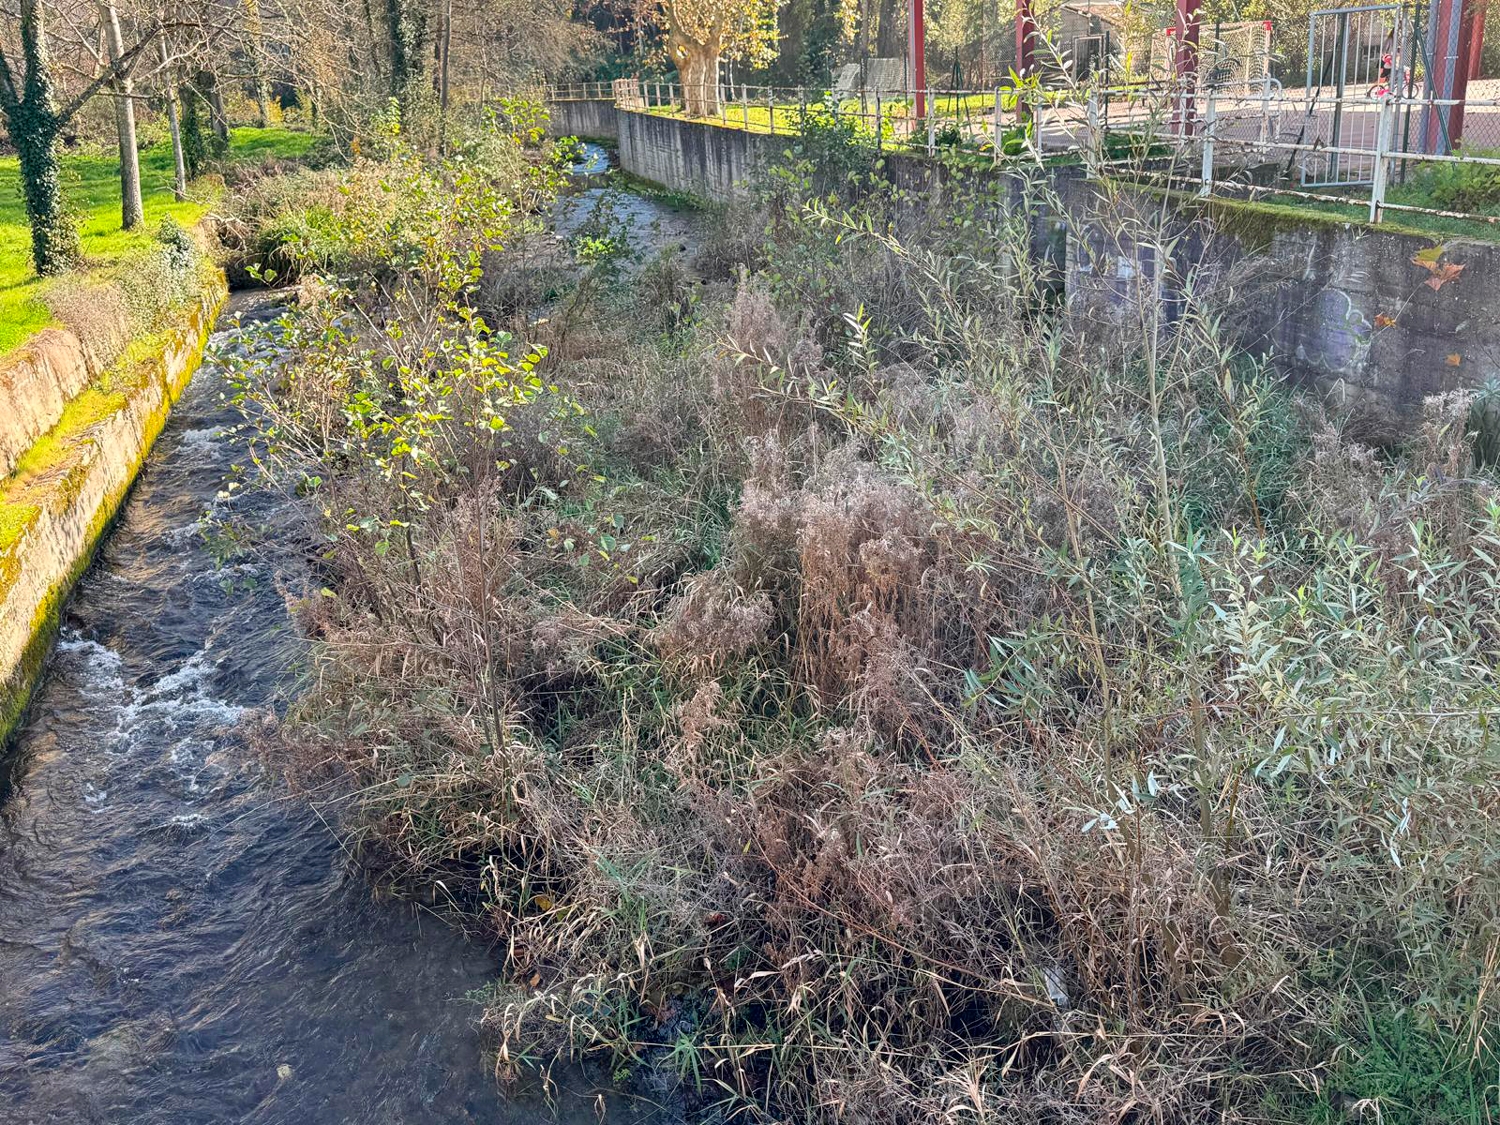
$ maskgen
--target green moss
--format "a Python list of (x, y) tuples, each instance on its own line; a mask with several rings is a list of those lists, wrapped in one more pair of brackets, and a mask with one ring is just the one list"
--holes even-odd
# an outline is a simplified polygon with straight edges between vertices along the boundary
[(39, 510), (38, 506), (29, 504), (0, 502), (0, 552), (7, 551), (12, 547), (35, 518)]
[(17, 460), (13, 475), (19, 478), (42, 473), (68, 456), (78, 436), (91, 427), (113, 415), (127, 403), (127, 396), (124, 392), (106, 390), (96, 385), (86, 388), (69, 402), (58, 422), (52, 430), (40, 437), (32, 447)]
[(1287, 232), (1304, 232), (1310, 227), (1344, 228), (1351, 224), (1348, 219), (1340, 216), (1308, 211), (1287, 205), (1267, 202), (1241, 202), (1214, 198), (1203, 200), (1178, 193), (1180, 202), (1187, 206), (1200, 206), (1212, 219), (1217, 229), (1233, 236), (1248, 250), (1265, 249), (1277, 234)]
[[(1456, 237), (1480, 241), (1500, 241), (1500, 230), (1492, 224), (1413, 213), (1387, 211), (1381, 223), (1372, 225), (1368, 220), (1368, 203), (1357, 201), (1348, 204), (1273, 197), (1254, 201), (1215, 199), (1199, 202), (1217, 216), (1265, 238), (1279, 230), (1303, 230), (1316, 225), (1361, 228), (1373, 232), (1421, 238), (1433, 245)], [(1263, 246), (1265, 241), (1245, 242), (1247, 246)], [(1186, 200), (1198, 197), (1182, 195)]]

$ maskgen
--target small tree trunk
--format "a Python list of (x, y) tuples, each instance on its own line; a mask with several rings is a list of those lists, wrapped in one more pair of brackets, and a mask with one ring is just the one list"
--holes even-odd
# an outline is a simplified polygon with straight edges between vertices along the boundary
[(876, 47), (878, 56), (888, 58), (904, 58), (907, 54), (905, 23), (902, 17), (905, 6), (900, 0), (879, 0), (879, 10)]
[(436, 38), (438, 57), (437, 79), (440, 115), (439, 153), (446, 153), (446, 132), (450, 93), (450, 65), (452, 34), (453, 0), (446, 0), (442, 13), (440, 34)]
[[(144, 222), (133, 96), (133, 83), (127, 75), (115, 79), (113, 83), (120, 166), (122, 210), (122, 229), (132, 230)], [(100, 5), (101, 19), (106, 34), (109, 56), (112, 62), (118, 66), (124, 50), (117, 9), (113, 0), (106, 0)]]
[(229, 135), (227, 116), (225, 112), (222, 93), (216, 74), (212, 71), (203, 71), (199, 81), (209, 106), (211, 122), (214, 133), (223, 141), (227, 142)]
[(265, 71), (265, 49), (263, 24), (258, 0), (245, 0), (246, 17), (251, 45), (250, 55), (258, 114), (258, 124), (262, 129), (270, 127), (269, 103), (270, 99), (269, 86)]
[[(181, 125), (178, 106), (176, 86), (169, 77), (165, 87), (164, 98), (174, 162), (174, 198), (180, 202), (186, 198), (187, 177)], [(169, 50), (164, 36), (159, 39), (159, 49), (164, 68), (167, 64), (169, 59)]]

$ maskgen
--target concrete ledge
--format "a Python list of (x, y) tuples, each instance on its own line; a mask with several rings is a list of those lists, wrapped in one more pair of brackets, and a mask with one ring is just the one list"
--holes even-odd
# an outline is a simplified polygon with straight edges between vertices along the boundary
[(58, 422), (67, 403), (91, 382), (91, 373), (83, 347), (73, 333), (53, 328), (37, 333), (0, 361), (0, 479), (9, 474), (19, 459), (32, 444)]
[[(59, 610), (124, 499), (170, 411), (199, 364), (209, 332), (228, 292), (222, 273), (216, 270), (200, 296), (181, 310), (170, 327), (134, 342), (97, 381), (74, 394), (58, 412), (53, 425), (16, 458), (11, 475), (0, 483), (0, 745), (7, 741), (26, 704), (57, 628)], [(70, 333), (60, 332), (47, 345), (63, 370), (85, 367), (82, 344)], [(38, 407), (31, 415), (39, 418), (52, 407)]]

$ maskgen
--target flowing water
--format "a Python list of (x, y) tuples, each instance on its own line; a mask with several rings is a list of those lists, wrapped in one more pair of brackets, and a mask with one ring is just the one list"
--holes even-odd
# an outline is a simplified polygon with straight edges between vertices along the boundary
[[(200, 531), (204, 509), (234, 505), (239, 516), (286, 525), (292, 514), (268, 496), (218, 497), (225, 473), (243, 454), (217, 364), (211, 358), (198, 373), (152, 453), (113, 531), (69, 604), (63, 631), (13, 752), (0, 773), (0, 1123), (360, 1123), (594, 1121), (596, 1104), (580, 1075), (555, 1109), (499, 1091), (484, 1067), (471, 992), (496, 977), (496, 957), (437, 920), (398, 903), (379, 902), (343, 860), (331, 829), (269, 778), (245, 743), (300, 654), (271, 564), (247, 563), (221, 572)], [(603, 1103), (609, 1121), (650, 1118), (639, 1106)]]
[(591, 186), (590, 179), (602, 179), (611, 167), (608, 151), (593, 142), (584, 142), (579, 161), (569, 168), (579, 184), (578, 189), (561, 197), (553, 211), (553, 229), (561, 238), (570, 239), (592, 224), (602, 232), (617, 233), (625, 239), (637, 267), (663, 251), (688, 252), (695, 242), (695, 220), (690, 213), (667, 206), (659, 200), (633, 190), (615, 186)]

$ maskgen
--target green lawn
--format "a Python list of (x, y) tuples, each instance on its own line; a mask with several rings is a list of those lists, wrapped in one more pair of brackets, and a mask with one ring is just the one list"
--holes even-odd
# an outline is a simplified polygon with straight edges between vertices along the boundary
[[(115, 153), (69, 155), (64, 158), (64, 177), (70, 203), (80, 213), (83, 250), (91, 267), (105, 267), (131, 249), (148, 243), (159, 220), (170, 214), (185, 226), (197, 221), (208, 205), (204, 200), (177, 203), (172, 196), (172, 158), (170, 145), (165, 142), (141, 152), (142, 191), (146, 215), (145, 227), (129, 234), (120, 230), (119, 162)], [(44, 282), (35, 276), (30, 262), (30, 236), (21, 193), (18, 164), (14, 157), (0, 158), (0, 355), (4, 353), (53, 321), (41, 297)], [(318, 138), (308, 134), (279, 129), (239, 128), (232, 130), (230, 159), (255, 162), (268, 156), (295, 158), (305, 154)]]

